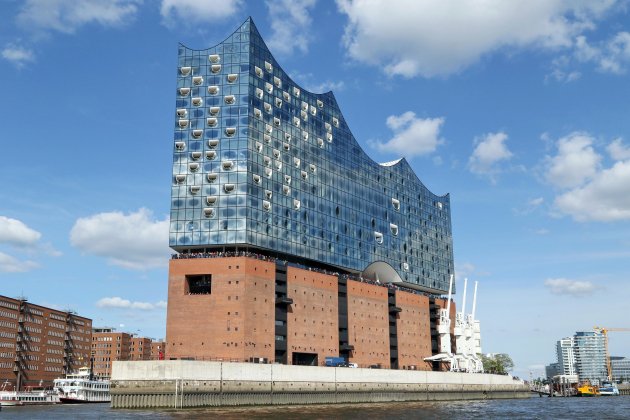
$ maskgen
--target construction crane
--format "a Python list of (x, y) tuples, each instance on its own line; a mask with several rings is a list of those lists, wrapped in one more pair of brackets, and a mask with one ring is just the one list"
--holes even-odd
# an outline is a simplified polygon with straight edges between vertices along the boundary
[(592, 330), (600, 332), (604, 337), (605, 349), (605, 355), (607, 372), (608, 380), (612, 382), (612, 371), (611, 360), (609, 352), (608, 343), (608, 331), (621, 331), (630, 332), (630, 328), (610, 328), (594, 326)]

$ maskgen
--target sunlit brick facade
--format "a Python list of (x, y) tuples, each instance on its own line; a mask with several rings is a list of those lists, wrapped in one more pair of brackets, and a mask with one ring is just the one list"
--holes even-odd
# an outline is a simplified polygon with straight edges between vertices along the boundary
[(80, 316), (71, 311), (62, 311), (34, 304), (23, 298), (12, 298), (0, 295), (0, 381), (7, 384), (5, 389), (36, 387), (40, 386), (47, 387), (52, 386), (53, 380), (89, 364), (92, 323), (91, 319)]

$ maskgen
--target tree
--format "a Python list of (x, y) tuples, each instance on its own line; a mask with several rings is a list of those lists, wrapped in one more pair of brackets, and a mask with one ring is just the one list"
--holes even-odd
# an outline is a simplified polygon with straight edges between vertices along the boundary
[(494, 354), (490, 355), (481, 355), (481, 359), (483, 364), (484, 370), (486, 373), (490, 373), (506, 375), (510, 371), (514, 368), (514, 364), (512, 360), (509, 355), (505, 354)]

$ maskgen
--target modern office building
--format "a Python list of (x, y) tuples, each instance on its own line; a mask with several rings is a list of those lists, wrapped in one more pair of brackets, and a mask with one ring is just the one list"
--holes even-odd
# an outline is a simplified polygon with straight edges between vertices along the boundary
[(583, 332), (576, 332), (573, 337), (575, 358), (576, 362), (576, 371), (580, 381), (588, 380), (593, 384), (598, 384), (607, 378), (605, 338), (601, 331), (585, 331)]
[(154, 344), (164, 348), (164, 342), (153, 342), (152, 338), (143, 337), (139, 337), (126, 332), (119, 332), (112, 328), (107, 327), (105, 328), (94, 328), (92, 335), (92, 354), (94, 357), (94, 373), (102, 378), (110, 378), (112, 367), (114, 361), (143, 360), (151, 360), (158, 359), (159, 356), (154, 357), (152, 352)]
[(621, 382), (625, 383), (630, 382), (630, 358), (624, 357), (615, 356), (611, 356), (612, 377), (613, 381), (617, 382)]
[(555, 376), (560, 375), (562, 374), (560, 366), (558, 363), (552, 363), (550, 364), (545, 366), (545, 376), (547, 379), (551, 379)]
[(269, 51), (250, 18), (219, 45), (199, 51), (179, 45), (174, 126), (170, 245), (177, 253), (170, 263), (167, 326), (168, 358), (274, 361), (284, 363), (323, 364), (325, 356), (343, 356), (359, 364), (429, 369), (437, 367), (422, 360), (436, 352), (435, 315), (444, 302), (438, 295), (447, 291), (454, 270), (449, 195), (436, 196), (423, 185), (405, 159), (379, 164), (370, 159), (354, 138), (332, 92), (319, 94), (309, 92), (289, 78)]
[(556, 345), (557, 363), (559, 370), (557, 374), (566, 375), (577, 375), (576, 364), (574, 348), (574, 341), (573, 337), (567, 337), (557, 341)]
[(7, 390), (24, 388), (34, 386), (52, 386), (53, 380), (89, 364), (92, 320), (78, 315), (72, 311), (62, 311), (30, 303), (26, 298), (12, 298), (0, 295), (0, 380)]

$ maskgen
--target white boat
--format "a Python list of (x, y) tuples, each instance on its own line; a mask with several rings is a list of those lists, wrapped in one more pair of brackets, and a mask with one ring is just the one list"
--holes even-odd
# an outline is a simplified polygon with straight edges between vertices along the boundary
[(60, 402), (58, 395), (54, 392), (49, 390), (32, 390), (30, 391), (0, 391), (0, 404), (4, 406), (27, 405), (49, 405), (56, 404)]
[(4, 406), (15, 406), (24, 405), (17, 399), (16, 391), (8, 391), (6, 387), (13, 387), (8, 381), (5, 381), (0, 389), (0, 408)]
[(615, 383), (607, 382), (603, 382), (599, 389), (599, 392), (601, 396), (618, 396), (620, 395), (619, 390), (616, 385)]
[(65, 378), (54, 379), (54, 390), (57, 394), (61, 403), (66, 404), (97, 403), (101, 403), (110, 402), (110, 382), (93, 376), (89, 367), (84, 367), (79, 369), (79, 373), (67, 374)]
[(15, 392), (11, 391), (0, 391), (0, 407), (11, 406), (19, 406), (24, 405), (22, 402), (17, 399), (17, 396)]

